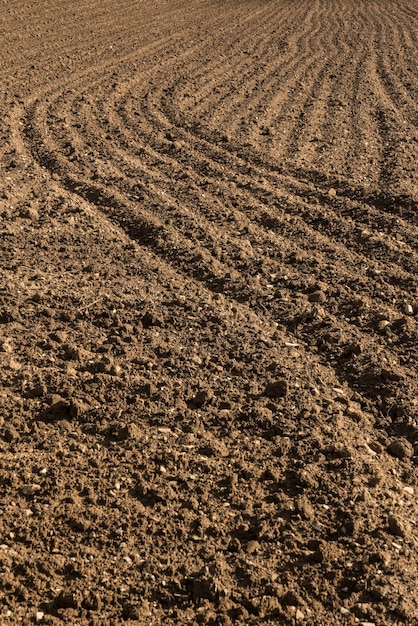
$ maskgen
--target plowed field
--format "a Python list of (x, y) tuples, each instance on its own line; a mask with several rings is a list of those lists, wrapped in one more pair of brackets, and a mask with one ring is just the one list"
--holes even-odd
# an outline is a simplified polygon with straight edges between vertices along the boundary
[(410, 0), (0, 0), (0, 264), (0, 493), (0, 624), (202, 624), (413, 625), (417, 624), (418, 359), (418, 5)]

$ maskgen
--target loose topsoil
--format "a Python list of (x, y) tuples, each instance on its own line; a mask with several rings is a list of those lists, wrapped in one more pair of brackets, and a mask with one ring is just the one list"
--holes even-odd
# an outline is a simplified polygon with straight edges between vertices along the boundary
[(418, 290), (418, 5), (412, 0), (0, 0), (0, 493), (0, 624), (146, 625), (333, 624), (416, 625), (418, 618), (417, 524), (418, 400), (417, 352)]

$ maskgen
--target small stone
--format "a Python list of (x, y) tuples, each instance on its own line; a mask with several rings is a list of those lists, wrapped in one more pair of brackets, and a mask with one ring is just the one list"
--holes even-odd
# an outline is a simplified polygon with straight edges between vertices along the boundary
[(37, 611), (35, 617), (36, 622), (40, 622), (42, 621), (44, 617), (44, 613), (41, 611)]
[(250, 540), (252, 541), (249, 541), (246, 547), (246, 549), (247, 553), (252, 554), (259, 551), (260, 547), (260, 546), (259, 542), (255, 540)]
[(370, 441), (368, 444), (369, 448), (374, 452), (377, 454), (381, 454), (383, 452), (383, 448), (379, 442), (374, 441)]
[(331, 198), (335, 198), (337, 196), (337, 192), (336, 189), (332, 188), (331, 187), (328, 191), (328, 196)]
[(314, 517), (314, 510), (311, 504), (307, 498), (302, 496), (296, 500), (296, 511), (306, 520), (312, 520)]
[(27, 207), (23, 207), (20, 211), (20, 216), (24, 218), (29, 219), (33, 221), (38, 221), (39, 219), (39, 213), (35, 207), (29, 206), (25, 206)]
[(411, 528), (410, 524), (406, 521), (392, 514), (389, 514), (388, 519), (389, 531), (396, 536), (405, 537), (411, 534)]
[(351, 611), (344, 607), (341, 607), (340, 610), (341, 615), (346, 616), (347, 616), (351, 615)]
[(158, 427), (157, 431), (162, 434), (172, 434), (172, 430), (170, 428), (166, 427)]
[(356, 405), (352, 403), (351, 403), (347, 406), (346, 411), (346, 415), (351, 418), (355, 419), (358, 423), (364, 420), (364, 415), (361, 409)]
[(40, 485), (36, 484), (25, 484), (27, 485), (23, 485), (22, 490), (23, 495), (25, 495), (29, 496), (33, 495), (41, 489)]
[(414, 488), (411, 486), (404, 486), (403, 489), (403, 491), (407, 493), (412, 496), (413, 496), (415, 492), (414, 493)]
[(403, 438), (400, 438), (395, 440), (390, 443), (387, 449), (390, 454), (395, 457), (399, 459), (411, 458), (414, 454), (414, 449), (411, 443), (407, 440)]
[(295, 618), (298, 623), (298, 621), (302, 621), (305, 619), (305, 615), (300, 609), (296, 609)]
[(114, 376), (119, 376), (122, 374), (122, 370), (123, 371), (121, 366), (117, 364), (116, 364), (112, 366), (110, 370), (110, 374)]
[(367, 445), (365, 442), (364, 447), (366, 451), (370, 457), (375, 457), (377, 454), (377, 452), (371, 448), (368, 444)]
[(414, 309), (412, 305), (408, 303), (409, 304), (405, 304), (404, 311), (405, 314), (410, 316), (414, 314)]

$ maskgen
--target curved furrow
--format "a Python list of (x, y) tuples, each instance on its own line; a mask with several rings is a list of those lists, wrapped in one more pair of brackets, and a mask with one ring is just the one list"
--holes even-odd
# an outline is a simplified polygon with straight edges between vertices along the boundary
[(392, 101), (395, 109), (399, 114), (401, 120), (416, 127), (418, 123), (417, 98), (417, 85), (418, 41), (412, 42), (407, 36), (407, 32), (411, 27), (416, 36), (416, 27), (418, 20), (415, 20), (415, 27), (409, 20), (406, 24), (401, 18), (401, 13), (391, 20), (387, 19), (387, 15), (384, 11), (377, 13), (379, 27), (377, 31), (376, 46), (380, 53), (376, 59), (376, 72), (386, 96)]
[[(177, 231), (170, 234), (155, 214), (155, 210), (158, 206), (154, 199), (153, 213), (139, 208), (133, 203), (128, 204), (123, 195), (112, 189), (105, 190), (89, 181), (85, 182), (77, 178), (73, 181), (67, 173), (67, 177), (63, 182), (67, 187), (86, 199), (107, 215), (116, 223), (133, 239), (151, 250), (183, 276), (185, 281), (191, 277), (214, 293), (220, 292), (235, 302), (248, 303), (247, 306), (258, 315), (267, 314), (271, 323), (278, 322), (290, 333), (298, 337), (307, 336), (326, 315), (328, 327), (338, 328), (343, 334), (343, 349), (353, 341), (362, 339), (385, 362), (390, 358), (382, 353), (388, 354), (384, 341), (380, 346), (371, 338), (352, 331), (340, 318), (329, 313), (315, 312), (309, 306), (301, 313), (301, 301), (293, 296), (293, 308), (286, 299), (274, 307), (275, 299), (271, 300), (271, 293), (266, 292), (271, 286), (261, 284), (258, 279), (250, 281), (232, 272), (222, 263), (213, 258), (207, 248), (185, 238)], [(353, 371), (347, 378), (347, 364), (329, 363), (330, 356), (326, 349), (321, 345), (321, 360), (326, 367), (333, 367), (340, 382), (347, 382), (352, 389), (364, 394), (366, 399), (370, 394), (363, 387), (362, 380), (357, 381)], [(411, 376), (407, 366), (401, 368), (405, 388), (408, 389), (408, 381)], [(295, 283), (286, 277), (290, 284), (290, 292), (294, 291)], [(300, 277), (296, 280), (300, 283)]]
[[(390, 214), (401, 216), (405, 219), (410, 219), (413, 223), (417, 222), (417, 213), (414, 199), (402, 191), (392, 190), (389, 194), (381, 189), (371, 188), (370, 183), (366, 180), (362, 187), (353, 185), (352, 180), (339, 175), (335, 172), (331, 175), (317, 169), (307, 168), (298, 168), (290, 162), (286, 166), (286, 172), (292, 175), (296, 180), (288, 180), (292, 186), (301, 182), (310, 185), (313, 179), (317, 185), (325, 186), (325, 190), (336, 186), (340, 195), (350, 199), (362, 201), (374, 207), (380, 212), (384, 211)], [(237, 154), (246, 168), (249, 165), (257, 167), (263, 170), (263, 175), (267, 176), (265, 169), (270, 170), (274, 179), (283, 169), (283, 165), (278, 167), (276, 162), (263, 156), (257, 151), (249, 150), (247, 145), (237, 147), (233, 140), (221, 146), (219, 142), (219, 133), (215, 133), (216, 141), (211, 130), (193, 121), (191, 117), (187, 120), (182, 119), (176, 106), (167, 107), (165, 114), (170, 123), (180, 133), (186, 130), (194, 135), (195, 139), (206, 144), (204, 151), (207, 156), (209, 147), (211, 153), (232, 155), (236, 160)], [(361, 153), (364, 159), (368, 148), (365, 144)], [(368, 172), (367, 167), (363, 165), (363, 171)], [(281, 176), (283, 181), (285, 176)]]
[[(205, 173), (200, 177), (203, 185), (208, 176), (215, 183), (221, 179), (226, 180), (233, 180), (237, 183), (236, 173), (227, 171), (225, 163), (217, 165), (207, 160), (207, 154), (203, 155), (195, 152), (182, 143), (177, 147), (169, 142), (164, 142), (159, 145), (155, 145), (155, 138), (153, 141), (155, 149), (154, 158), (163, 158), (166, 163), (174, 163), (176, 158), (181, 159), (188, 152), (186, 160), (188, 167), (193, 166), (195, 176), (199, 176), (199, 170)], [(321, 209), (317, 207), (310, 217), (310, 211), (306, 213), (306, 221), (310, 224), (319, 224), (320, 232), (327, 233), (330, 239), (334, 236), (345, 245), (349, 245), (350, 236), (355, 238), (350, 247), (358, 252), (360, 245), (356, 233), (352, 233), (353, 227), (352, 218), (347, 210), (347, 219), (341, 217), (341, 212), (339, 207), (332, 212), (329, 201), (326, 212), (332, 215), (321, 215)], [(273, 188), (269, 189), (266, 185), (260, 187), (258, 194), (256, 196), (257, 182), (253, 181), (251, 184), (254, 196), (260, 199), (265, 206), (264, 213), (268, 215), (270, 219), (274, 221), (275, 215), (274, 210), (269, 212), (268, 206), (278, 207), (283, 199), (276, 195)], [(390, 235), (394, 223), (390, 221), (387, 225), (387, 232), (388, 240), (386, 249), (384, 237), (381, 237), (381, 244), (383, 248), (380, 257), (386, 260), (390, 259), (395, 265), (399, 262), (399, 254), (398, 247), (394, 247), (395, 242), (390, 242)], [(411, 258), (411, 251), (407, 243), (402, 258), (406, 270), (414, 273), (416, 269)], [(364, 224), (364, 229), (373, 225), (373, 219), (366, 213)], [(376, 215), (376, 224), (381, 231), (385, 225), (380, 216)], [(406, 240), (411, 233), (409, 226), (404, 228)], [(339, 235), (333, 232), (334, 225), (338, 225)], [(292, 210), (297, 218), (300, 209), (296, 208)], [(174, 153), (174, 157), (166, 156), (166, 151)], [(370, 255), (370, 246), (367, 244), (367, 255)], [(246, 186), (242, 179), (239, 181), (240, 186)], [(361, 219), (358, 225), (359, 232), (361, 232)], [(118, 133), (122, 132), (120, 126), (112, 128), (118, 128)], [(411, 244), (416, 240), (413, 236)], [(417, 229), (415, 229), (415, 238), (417, 233)], [(293, 208), (289, 207), (289, 213)], [(129, 146), (129, 141), (125, 144)]]
[[(234, 95), (230, 102), (225, 102), (219, 123), (228, 129), (230, 134), (240, 140), (244, 138), (254, 146), (262, 145), (264, 137), (272, 133), (282, 140), (280, 124), (270, 122), (269, 115), (274, 117), (276, 121), (282, 116), (288, 125), (290, 119), (297, 116), (296, 106), (302, 106), (296, 96), (302, 93), (301, 86), (307, 80), (305, 76), (314, 77), (318, 69), (317, 51), (313, 54), (314, 45), (320, 32), (324, 10), (320, 11), (315, 5), (311, 10), (305, 11), (300, 20), (303, 25), (302, 36), (299, 30), (295, 30), (295, 23), (298, 23), (298, 15), (292, 14), (293, 22), (286, 26), (279, 19), (273, 32), (269, 53), (267, 59), (261, 59), (252, 80), (244, 83), (238, 98)], [(283, 59), (284, 47), (286, 54), (285, 61)], [(276, 38), (280, 39), (277, 47)]]
[[(136, 187), (144, 191), (149, 184), (156, 183), (166, 192), (170, 190), (174, 197), (180, 188), (176, 179), (180, 171), (177, 165), (176, 156), (180, 157), (184, 154), (185, 148), (182, 144), (177, 150), (171, 143), (166, 141), (162, 143), (156, 152), (150, 152), (149, 146), (141, 152), (141, 159), (129, 158), (124, 152), (114, 151), (110, 154), (104, 154), (102, 160), (113, 162), (117, 171), (113, 179), (121, 181), (125, 177), (128, 181), (132, 179), (142, 181)], [(95, 132), (93, 132), (89, 141), (90, 148), (96, 142), (97, 152), (106, 151), (106, 141), (102, 141), (99, 137), (100, 128), (105, 128), (114, 135), (118, 135), (122, 147), (120, 128), (112, 126), (108, 129), (102, 117), (97, 123)], [(204, 176), (199, 175), (199, 163), (196, 164), (194, 172), (201, 182), (203, 187), (210, 180), (207, 176), (211, 173), (207, 170)], [(144, 166), (144, 158), (146, 152), (155, 169), (150, 169)], [(326, 232), (328, 223), (331, 224), (330, 220), (323, 220), (322, 231)], [(278, 204), (278, 198), (273, 196), (269, 199), (274, 205)], [(347, 234), (352, 228), (352, 222), (349, 222), (345, 230)], [(216, 181), (216, 178), (220, 171), (212, 171), (212, 175)], [(81, 112), (77, 108), (76, 115), (77, 119), (81, 119)], [(167, 174), (163, 170), (164, 164), (170, 168)], [(319, 221), (316, 212), (311, 222)], [(189, 156), (187, 162), (189, 168), (193, 160)], [(270, 213), (268, 219), (274, 220), (274, 213)], [(111, 180), (110, 168), (107, 167), (109, 180)], [(122, 162), (117, 168), (116, 163), (122, 158)], [(405, 258), (408, 258), (408, 249), (405, 249)], [(222, 212), (218, 217), (221, 222), (222, 218)], [(90, 132), (93, 127), (90, 119)], [(397, 251), (395, 255), (397, 257), (399, 253)], [(173, 183), (169, 177), (173, 178)], [(267, 193), (264, 188), (263, 193)]]
[[(411, 624), (416, 622), (414, 543), (418, 410), (417, 394), (418, 324), (418, 219), (415, 170), (410, 162), (414, 137), (412, 90), (403, 100), (407, 58), (417, 41), (412, 29), (418, 10), (413, 0), (125, 0), (12, 0), (9, 22), (5, 0), (0, 1), (6, 24), (16, 24), (17, 61), (8, 50), (0, 127), (0, 222), (4, 284), (0, 287), (1, 383), (0, 447), (20, 462), (3, 487), (7, 597), (1, 615), (13, 621), (152, 622), (170, 625), (191, 621), (205, 622), (342, 624), (351, 619)], [(33, 29), (19, 22), (33, 18)]]
[[(274, 27), (277, 10), (275, 6), (268, 12), (265, 5), (260, 15), (256, 14), (251, 16), (248, 27), (244, 30), (241, 23), (236, 27), (232, 36), (228, 33), (227, 45), (223, 44), (222, 58), (213, 58), (210, 54), (207, 59), (200, 59), (184, 68), (185, 74), (180, 84), (177, 82), (164, 90), (170, 93), (170, 98), (178, 103), (179, 113), (186, 117), (191, 114), (203, 125), (210, 125), (210, 119), (213, 114), (216, 118), (213, 125), (215, 129), (223, 127), (227, 128), (227, 133), (231, 134), (232, 129), (230, 124), (225, 124), (222, 119), (223, 111), (223, 100), (228, 99), (241, 102), (238, 86), (245, 85), (245, 89), (249, 89), (249, 84), (253, 77), (253, 65), (256, 59), (265, 57), (271, 44), (271, 31)], [(210, 108), (207, 110), (207, 101), (211, 101)]]
[[(148, 128), (153, 129), (163, 123), (162, 131), (164, 135), (160, 138), (149, 136), (146, 141), (155, 148), (156, 154), (165, 153), (170, 150), (178, 154), (178, 158), (184, 160), (189, 166), (193, 166), (195, 172), (199, 175), (199, 171), (205, 172), (205, 176), (211, 176), (215, 178), (228, 176), (232, 181), (235, 175), (225, 170), (226, 164), (225, 160), (218, 159), (217, 162), (211, 162), (209, 158), (209, 153), (204, 144), (197, 152), (196, 148), (190, 149), (187, 144), (192, 145), (192, 138), (186, 139), (184, 143), (176, 147), (172, 142), (166, 140), (164, 133), (173, 133), (173, 130), (168, 121), (164, 126), (164, 120), (161, 119), (161, 114), (160, 110), (154, 108), (155, 114), (154, 118), (149, 122)], [(138, 129), (132, 122), (133, 117), (132, 113), (135, 107), (131, 106), (124, 116), (124, 123), (121, 128), (117, 123), (113, 128), (121, 138), (121, 133), (124, 133), (124, 127), (132, 126), (132, 134), (126, 144), (127, 146), (130, 141), (134, 140), (134, 136)], [(142, 121), (151, 113), (151, 107), (147, 105), (146, 109), (139, 111), (135, 109), (135, 113), (140, 117)], [(385, 227), (385, 221), (376, 211), (376, 216), (380, 230)], [(387, 233), (389, 237), (393, 226), (393, 220), (387, 220)], [(329, 225), (332, 233), (332, 218), (327, 220), (324, 216), (324, 229)], [(395, 264), (398, 253), (392, 252), (388, 249), (387, 254), (391, 255), (393, 261)], [(185, 139), (186, 135), (180, 132), (176, 134), (179, 140)], [(340, 214), (340, 209), (337, 213), (333, 213), (337, 223), (339, 222)], [(369, 226), (373, 219), (368, 217), (365, 226)], [(351, 221), (346, 229), (349, 238), (349, 230), (352, 228)], [(410, 226), (404, 228), (407, 239)], [(406, 259), (409, 263), (408, 249), (406, 249)], [(358, 242), (354, 241), (353, 246), (358, 249)], [(121, 106), (116, 106), (110, 108), (119, 110)], [(237, 167), (241, 166), (243, 162), (238, 162)], [(155, 100), (155, 89), (152, 93)], [(298, 189), (293, 191), (298, 194)], [(144, 132), (143, 126), (140, 132)], [(163, 158), (170, 160), (168, 156)], [(254, 173), (260, 175), (259, 171)], [(264, 189), (261, 193), (266, 193)], [(308, 195), (313, 195), (311, 191)], [(170, 137), (174, 140), (174, 136)], [(274, 196), (272, 199), (274, 203)]]
[[(252, 293), (251, 297), (246, 288), (246, 281), (237, 275), (233, 275), (232, 267), (216, 261), (207, 250), (214, 247), (217, 238), (213, 232), (210, 239), (206, 238), (203, 243), (194, 238), (191, 241), (176, 231), (172, 241), (168, 240), (164, 228), (163, 216), (158, 217), (158, 204), (154, 201), (151, 212), (126, 206), (124, 196), (119, 194), (117, 190), (110, 189), (106, 190), (88, 180), (84, 180), (77, 176), (73, 178), (68, 175), (69, 169), (67, 163), (61, 164), (57, 158), (53, 169), (57, 171), (66, 172), (66, 185), (105, 211), (129, 234), (144, 245), (149, 245), (164, 258), (172, 263), (186, 274), (197, 254), (200, 264), (194, 277), (212, 287), (220, 288), (232, 297), (245, 300), (252, 299), (257, 308), (257, 300), (264, 300), (266, 294), (256, 286), (256, 283), (250, 285)], [(230, 286), (225, 287), (225, 277), (232, 277)], [(52, 150), (51, 155), (59, 152)], [(226, 244), (228, 238), (224, 237)], [(194, 237), (198, 234), (193, 232)], [(46, 158), (45, 153), (42, 158)]]
[[(321, 80), (318, 80), (316, 86), (301, 115), (298, 125), (293, 133), (292, 146), (293, 159), (297, 168), (302, 171), (315, 169), (331, 176), (349, 176), (349, 167), (353, 159), (353, 141), (357, 142), (357, 134), (350, 125), (350, 119), (352, 112), (350, 105), (356, 98), (356, 86), (362, 62), (368, 53), (358, 43), (359, 34), (365, 29), (364, 18), (359, 10), (351, 10), (348, 17), (339, 5), (340, 10), (335, 12), (324, 30), (332, 34), (327, 45), (335, 50), (334, 55), (329, 55), (328, 62), (322, 72)], [(353, 110), (359, 105), (356, 101)]]
[[(167, 141), (164, 145), (165, 151), (166, 151), (168, 145)], [(112, 132), (115, 131), (115, 127), (114, 126), (112, 131), (112, 128), (110, 129)], [(117, 133), (120, 134), (120, 129), (117, 129)], [(410, 254), (409, 253), (407, 249), (406, 251), (406, 255)], [(94, 144), (95, 139), (94, 136), (92, 141)], [(389, 228), (392, 228), (392, 224), (389, 224)], [(380, 222), (380, 227), (382, 226), (382, 222)], [(151, 125), (152, 128), (154, 128), (154, 125)], [(326, 228), (326, 221), (324, 225)], [(351, 225), (348, 226), (351, 227)], [(148, 139), (147, 141), (149, 141)], [(198, 169), (197, 167), (196, 169)], [(164, 153), (164, 150), (163, 151)], [(216, 176), (216, 173), (215, 174)]]
[[(299, 94), (294, 94), (294, 99), (298, 104), (296, 108), (289, 96), (276, 113), (271, 134), (273, 135), (268, 141), (268, 150), (272, 157), (283, 159), (287, 162), (298, 162), (298, 153), (306, 154), (304, 138), (304, 131), (316, 109), (328, 96), (331, 81), (330, 76), (337, 71), (340, 63), (339, 58), (341, 52), (338, 42), (342, 39), (341, 35), (343, 23), (337, 10), (331, 14), (327, 8), (324, 13), (317, 16), (319, 27), (313, 34), (307, 50), (310, 55), (309, 61), (305, 63), (305, 70), (301, 77), (296, 84), (299, 89)], [(264, 119), (264, 111), (261, 118)]]
[[(129, 181), (131, 178), (142, 180), (142, 184), (137, 186), (144, 190), (153, 176), (159, 176), (159, 184), (163, 186), (164, 191), (169, 191), (171, 186), (173, 195), (179, 192), (180, 187), (178, 182), (171, 183), (170, 176), (175, 181), (182, 177), (176, 161), (176, 157), (181, 158), (186, 148), (182, 145), (176, 148), (168, 141), (160, 145), (160, 151), (151, 154), (148, 148), (146, 151), (151, 161), (157, 168), (158, 174), (142, 168), (142, 162), (144, 159), (144, 153), (142, 153), (141, 160), (135, 163), (135, 159), (129, 159), (124, 153), (112, 154), (112, 159), (117, 160), (122, 157), (123, 160), (117, 173), (116, 178), (120, 179), (124, 171)], [(327, 229), (328, 224), (332, 225), (332, 219), (322, 220), (318, 219), (317, 212), (313, 211), (313, 218), (307, 220), (313, 223), (317, 221), (321, 224), (320, 230), (325, 233)], [(210, 173), (206, 168), (205, 176), (200, 176), (198, 166), (194, 171), (194, 175), (200, 178), (202, 186), (206, 188), (210, 180), (208, 177)], [(399, 261), (399, 256), (398, 247), (394, 253), (392, 244), (388, 242), (388, 249), (383, 253), (382, 257), (386, 259), (391, 245), (392, 249), (392, 255), (395, 261)], [(345, 229), (340, 229), (341, 233), (348, 238), (353, 225), (351, 220)], [(268, 199), (275, 207), (279, 204), (277, 196), (272, 196)], [(405, 254), (406, 266), (410, 258), (408, 248), (405, 248)], [(275, 217), (274, 211), (269, 214), (268, 219), (274, 222)], [(212, 172), (214, 186), (216, 186), (216, 178), (217, 172)], [(169, 172), (164, 176), (163, 167), (164, 162)], [(384, 238), (380, 235), (380, 245), (385, 246)], [(368, 253), (370, 256), (370, 240), (367, 244)], [(265, 220), (266, 210), (265, 206), (262, 220)], [(309, 219), (311, 210), (305, 213)], [(191, 163), (190, 157), (187, 161), (189, 168)], [(368, 237), (365, 233), (363, 238), (366, 242)], [(265, 187), (262, 192), (265, 196), (267, 192)], [(219, 216), (219, 220), (222, 221), (222, 212)], [(223, 173), (219, 169), (218, 174)], [(254, 216), (254, 220), (257, 220), (257, 216)], [(120, 130), (118, 129), (119, 138), (120, 136)], [(225, 194), (222, 199), (224, 203)], [(296, 214), (301, 209), (297, 209)], [(395, 283), (399, 281), (396, 278)], [(244, 201), (248, 201), (247, 197)], [(394, 275), (398, 273), (394, 271)]]
[[(194, 274), (196, 279), (205, 283), (215, 290), (221, 288), (229, 296), (238, 299), (250, 300), (252, 306), (258, 310), (268, 295), (262, 282), (259, 287), (253, 280), (250, 294), (245, 279), (250, 277), (248, 273), (240, 276), (239, 271), (229, 259), (226, 263), (214, 258), (213, 253), (217, 239), (234, 250), (238, 258), (248, 263), (245, 257), (245, 249), (239, 257), (239, 248), (231, 235), (222, 235), (221, 229), (210, 224), (210, 220), (197, 230), (191, 212), (191, 205), (177, 214), (177, 218), (185, 219), (185, 214), (189, 213), (189, 221), (185, 228), (185, 234), (177, 230), (168, 238), (166, 233), (165, 220), (169, 213), (160, 213), (161, 205), (156, 201), (149, 211), (134, 204), (128, 205), (124, 196), (123, 184), (119, 192), (120, 183), (126, 175), (122, 168), (117, 168), (113, 146), (109, 148), (103, 140), (103, 157), (110, 158), (110, 169), (117, 174), (115, 187), (105, 190), (102, 185), (93, 183), (88, 174), (82, 177), (77, 172), (64, 156), (56, 157), (54, 167), (50, 161), (48, 166), (61, 175), (66, 186), (91, 201), (117, 221), (126, 232), (145, 245), (149, 245), (160, 255), (186, 274), (193, 264), (193, 259), (198, 258), (199, 263)], [(31, 112), (32, 117), (30, 135), (36, 125), (40, 126), (42, 119), (48, 120), (48, 104), (41, 116), (40, 109), (35, 106)], [(158, 190), (169, 186), (169, 178), (161, 171), (157, 174), (161, 179), (155, 181), (150, 195), (157, 195)], [(294, 237), (301, 236), (309, 242), (308, 228), (303, 220), (296, 220), (297, 227)], [(47, 149), (49, 156), (39, 153), (38, 158), (45, 163), (55, 154), (59, 154), (59, 144), (50, 143)], [(79, 150), (87, 147), (92, 151), (95, 137), (101, 138), (97, 127), (86, 144), (82, 135)], [(158, 141), (149, 136), (144, 139), (147, 151), (151, 145), (157, 154), (164, 154)], [(318, 249), (325, 248), (330, 256), (333, 245), (328, 236), (324, 241), (315, 243)], [(199, 172), (202, 162), (202, 151), (193, 150), (198, 159), (194, 167), (195, 174)], [(127, 172), (129, 180), (137, 174), (144, 174), (136, 164), (133, 170)], [(155, 92), (148, 101), (147, 112), (161, 100), (155, 99)], [(167, 204), (175, 204), (178, 191), (174, 188)], [(253, 244), (266, 245), (266, 240), (254, 238)], [(273, 238), (270, 244), (283, 245), (283, 239), (278, 241)], [(40, 143), (44, 140), (41, 130), (35, 143)], [(233, 178), (237, 174), (232, 171), (226, 174), (227, 179)], [(156, 129), (156, 123), (154, 118), (149, 125), (151, 129)], [(287, 323), (290, 329), (294, 318), (291, 316)], [(200, 182), (201, 186), (208, 177), (208, 171)], [(336, 324), (338, 319), (332, 316), (332, 311), (327, 312)], [(197, 201), (197, 196), (189, 198), (192, 204)], [(155, 110), (161, 124), (161, 111)], [(205, 203), (200, 203), (200, 209), (203, 215)], [(347, 324), (343, 327), (346, 333), (351, 333)], [(68, 111), (65, 110), (64, 120), (68, 122)], [(270, 263), (275, 262), (275, 257), (267, 258)], [(389, 311), (388, 316), (393, 316), (395, 311)], [(76, 109), (73, 115), (79, 113), (81, 109)], [(312, 257), (308, 256), (307, 262), (308, 266)], [(115, 127), (111, 127), (111, 134), (115, 132)], [(192, 240), (186, 233), (192, 232)], [(57, 128), (53, 128), (53, 133), (57, 134)], [(244, 200), (248, 198), (248, 194), (244, 193)], [(197, 184), (196, 195), (200, 191)], [(170, 128), (170, 123), (164, 129)], [(222, 204), (217, 210), (222, 210)], [(54, 109), (57, 102), (53, 102)], [(255, 259), (260, 263), (261, 259)]]

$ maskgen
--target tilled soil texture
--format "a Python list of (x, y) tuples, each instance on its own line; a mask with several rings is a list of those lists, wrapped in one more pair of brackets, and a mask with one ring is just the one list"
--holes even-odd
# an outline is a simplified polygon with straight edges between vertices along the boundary
[(418, 6), (414, 0), (1, 0), (1, 36), (1, 280), (0, 284), (1, 414), (1, 624), (222, 624), (417, 624), (417, 524), (418, 397), (417, 372), (418, 263), (417, 164), (418, 140)]

